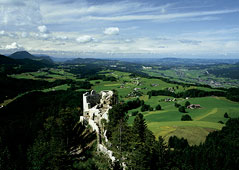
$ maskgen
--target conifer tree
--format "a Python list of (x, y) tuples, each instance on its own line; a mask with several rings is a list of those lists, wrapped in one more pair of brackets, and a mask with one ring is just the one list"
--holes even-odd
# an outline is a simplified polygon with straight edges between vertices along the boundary
[(136, 136), (136, 140), (137, 139), (141, 142), (145, 142), (146, 134), (147, 125), (146, 124), (145, 119), (144, 119), (142, 114), (141, 113), (137, 114), (137, 115), (134, 120), (133, 127), (133, 132)]

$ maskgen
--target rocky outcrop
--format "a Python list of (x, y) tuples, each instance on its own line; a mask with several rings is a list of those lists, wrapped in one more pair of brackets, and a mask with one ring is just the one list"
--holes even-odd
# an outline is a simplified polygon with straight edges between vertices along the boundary
[[(102, 122), (102, 120), (109, 121), (108, 117), (108, 113), (109, 111), (112, 107), (113, 95), (113, 91), (102, 91), (98, 94), (94, 91), (92, 90), (89, 94), (89, 92), (83, 94), (83, 116), (80, 117), (80, 122), (86, 125), (90, 125), (90, 126), (94, 132), (95, 131), (97, 135), (97, 150), (103, 153), (108, 156), (111, 160), (113, 162), (117, 159), (113, 156), (113, 152), (106, 147), (109, 143), (109, 142), (106, 135), (106, 131), (103, 127)], [(105, 143), (102, 142), (103, 140), (101, 139), (105, 139), (104, 140)]]

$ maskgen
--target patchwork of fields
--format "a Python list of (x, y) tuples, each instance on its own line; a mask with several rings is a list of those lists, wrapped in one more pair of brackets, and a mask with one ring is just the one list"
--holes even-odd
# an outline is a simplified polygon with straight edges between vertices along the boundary
[[(174, 101), (165, 102), (165, 99), (173, 99), (173, 97), (163, 96), (153, 96), (149, 98), (147, 92), (151, 90), (156, 90), (173, 89), (175, 93), (182, 92), (189, 89), (198, 89), (206, 91), (210, 91), (213, 90), (209, 88), (193, 86), (187, 87), (175, 84), (171, 84), (158, 79), (153, 79), (131, 76), (131, 73), (127, 73), (118, 71), (107, 70), (101, 73), (107, 76), (112, 76), (118, 79), (115, 81), (91, 80), (90, 82), (94, 86), (91, 88), (98, 92), (102, 90), (118, 90), (119, 101), (127, 101), (136, 99), (138, 97), (147, 104), (154, 108), (154, 111), (149, 111), (141, 112), (140, 108), (129, 111), (129, 123), (132, 124), (135, 116), (131, 116), (131, 112), (138, 111), (142, 113), (147, 123), (148, 128), (154, 133), (156, 137), (161, 136), (167, 141), (169, 137), (175, 135), (179, 137), (183, 137), (187, 139), (191, 145), (198, 144), (204, 141), (209, 132), (216, 130), (220, 130), (224, 125), (218, 121), (225, 123), (228, 119), (223, 117), (226, 111), (230, 117), (238, 117), (239, 103), (233, 102), (221, 97), (212, 96), (210, 97), (192, 98), (186, 99), (182, 98), (178, 98)], [(79, 81), (84, 79), (78, 79), (76, 76), (61, 69), (51, 69), (51, 70), (39, 72), (25, 73), (11, 76), (15, 78), (38, 79), (52, 81), (59, 79), (71, 79)], [(178, 104), (184, 105), (187, 100), (192, 104), (200, 104), (201, 108), (197, 109), (186, 109), (186, 114), (190, 115), (193, 121), (181, 121), (181, 117), (185, 114), (178, 111), (178, 109), (174, 105), (176, 101)], [(45, 92), (55, 90), (66, 90), (70, 87), (67, 84), (44, 90)], [(159, 103), (163, 110), (155, 110), (155, 108)], [(81, 91), (83, 89), (77, 89), (77, 91)]]
[[(182, 105), (184, 105), (187, 100), (192, 104), (200, 104), (202, 108), (198, 109), (186, 109), (187, 113), (192, 117), (193, 121), (180, 121), (183, 113), (179, 112), (177, 108), (174, 105), (175, 102), (165, 102), (164, 99), (171, 98), (173, 97), (163, 96), (153, 96), (149, 99), (148, 95), (145, 94), (150, 90), (161, 90), (170, 87), (174, 87), (178, 86), (176, 92), (179, 92), (190, 89), (194, 89), (196, 88), (202, 90), (209, 91), (213, 90), (208, 88), (191, 86), (186, 88), (178, 85), (167, 83), (158, 79), (139, 78), (140, 84), (136, 85), (134, 79), (129, 77), (130, 73), (115, 72), (107, 74), (113, 76), (120, 78), (117, 82), (106, 82), (100, 81), (92, 88), (98, 91), (110, 89), (115, 89), (119, 92), (120, 99), (126, 101), (136, 99), (133, 97), (128, 97), (126, 96), (136, 88), (139, 88), (143, 94), (139, 99), (146, 101), (144, 102), (154, 108), (159, 104), (162, 106), (162, 110), (158, 111), (149, 111), (143, 112), (144, 117), (146, 120), (148, 127), (156, 136), (163, 136), (167, 142), (169, 137), (175, 135), (179, 137), (183, 137), (187, 139), (191, 145), (195, 144), (199, 144), (204, 141), (209, 132), (216, 130), (220, 130), (224, 125), (218, 122), (221, 121), (224, 123), (229, 119), (223, 117), (226, 111), (230, 117), (238, 117), (239, 104), (235, 102), (230, 101), (222, 97), (218, 97), (214, 96), (210, 97), (193, 98), (189, 98), (188, 100), (182, 98), (178, 98), (176, 102)], [(130, 116), (132, 112), (137, 111), (141, 112), (139, 108), (129, 111), (129, 121), (130, 125), (134, 120), (134, 116)], [(153, 87), (152, 88), (152, 84), (158, 85)], [(96, 81), (91, 82), (94, 84)]]

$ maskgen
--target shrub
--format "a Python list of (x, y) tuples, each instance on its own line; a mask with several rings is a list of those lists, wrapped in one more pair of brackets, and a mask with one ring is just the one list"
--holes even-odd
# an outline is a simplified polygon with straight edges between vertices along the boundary
[(224, 114), (224, 118), (229, 118), (229, 116), (227, 112)]
[(218, 123), (223, 124), (225, 123), (221, 121), (217, 121), (219, 122)]
[(190, 102), (188, 101), (185, 102), (185, 107), (189, 106), (190, 104)]
[(184, 106), (180, 106), (178, 110), (179, 112), (186, 113), (185, 107)]
[(160, 105), (159, 104), (156, 106), (156, 110), (161, 110), (162, 109)]
[(132, 111), (132, 116), (136, 116), (139, 112), (138, 111), (134, 111), (133, 113)]
[(181, 121), (192, 121), (192, 119), (187, 113), (185, 116), (184, 114), (181, 118)]
[(181, 106), (180, 104), (176, 103), (173, 105), (178, 108)]
[(144, 104), (143, 104), (141, 108), (141, 110), (142, 112), (147, 111), (150, 109), (150, 105)]

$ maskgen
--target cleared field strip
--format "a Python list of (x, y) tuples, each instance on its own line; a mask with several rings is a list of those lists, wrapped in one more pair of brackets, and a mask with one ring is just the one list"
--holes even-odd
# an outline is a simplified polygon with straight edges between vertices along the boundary
[(213, 109), (208, 113), (204, 115), (194, 118), (194, 120), (200, 120), (204, 118), (209, 116), (218, 112), (218, 108), (215, 108)]
[(161, 127), (170, 126), (170, 127), (187, 126), (202, 127), (206, 128), (210, 128), (220, 130), (224, 125), (218, 123), (202, 121), (169, 121), (165, 122), (153, 122), (147, 123), (149, 128), (159, 129)]
[(157, 139), (160, 135), (164, 138), (165, 142), (168, 142), (169, 137), (174, 135), (180, 138), (184, 138), (187, 139), (190, 145), (198, 145), (203, 142), (204, 142), (208, 133), (216, 130), (220, 130), (224, 125), (218, 123), (199, 121), (172, 121), (168, 122), (153, 122), (147, 123), (149, 129), (153, 132)]

